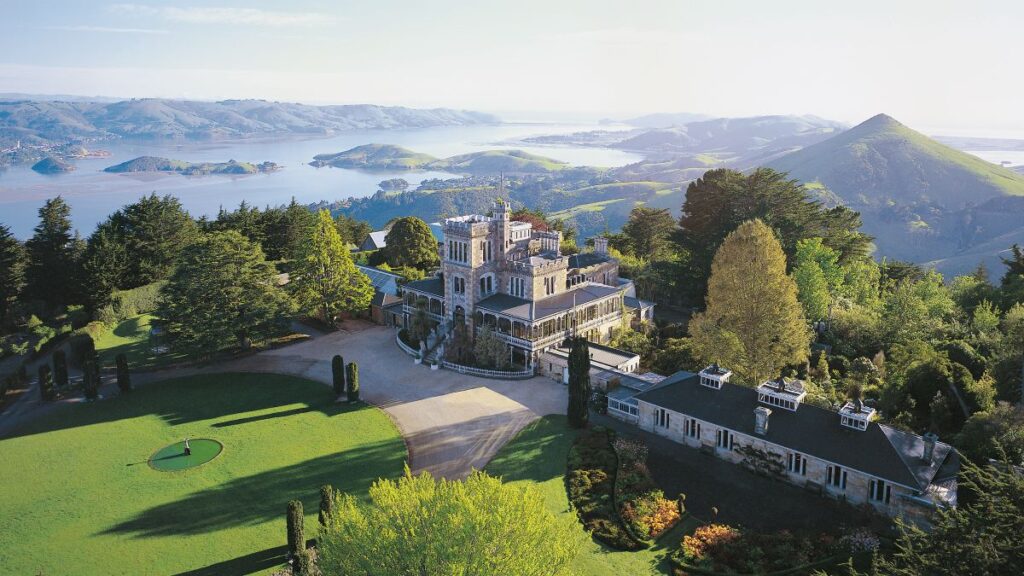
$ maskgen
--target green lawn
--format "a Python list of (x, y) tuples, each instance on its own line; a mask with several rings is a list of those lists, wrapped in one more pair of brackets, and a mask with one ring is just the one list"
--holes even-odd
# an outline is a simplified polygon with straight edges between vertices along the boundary
[(126, 355), (130, 368), (154, 368), (183, 361), (188, 358), (185, 354), (172, 352), (165, 354), (156, 354), (152, 352), (149, 336), (152, 321), (155, 317), (150, 314), (144, 314), (124, 320), (111, 330), (103, 332), (96, 340), (95, 345), (104, 365), (113, 365), (118, 354), (122, 353)]
[[(0, 572), (7, 574), (74, 574), (78, 575), (151, 574), (227, 575), (266, 572), (280, 565), (284, 542), (286, 501), (298, 497), (305, 503), (307, 538), (315, 537), (319, 487), (327, 482), (342, 490), (362, 496), (377, 477), (399, 477), (407, 455), (404, 442), (388, 417), (376, 408), (338, 404), (328, 386), (297, 378), (277, 375), (219, 374), (191, 377), (144, 386), (127, 395), (96, 402), (62, 406), (47, 417), (31, 423), (11, 437), (0, 440), (0, 508)], [(146, 463), (157, 450), (186, 437), (215, 439), (224, 444), (223, 452), (207, 464), (183, 471), (160, 473)]]
[[(564, 481), (568, 452), (577, 432), (568, 427), (566, 416), (552, 415), (538, 420), (524, 428), (516, 437), (499, 452), (486, 468), (487, 473), (501, 477), (508, 483), (534, 485), (541, 491), (550, 510), (559, 514), (575, 514), (570, 511)], [(669, 573), (669, 566), (665, 558), (667, 552), (675, 549), (684, 533), (696, 527), (694, 520), (685, 520), (661, 539), (655, 547), (637, 552), (615, 551), (589, 539), (576, 562), (577, 571), (588, 576), (628, 576), (664, 575)]]

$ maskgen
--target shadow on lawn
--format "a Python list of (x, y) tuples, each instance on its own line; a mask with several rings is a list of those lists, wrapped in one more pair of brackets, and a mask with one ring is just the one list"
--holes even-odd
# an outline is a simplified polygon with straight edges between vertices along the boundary
[(401, 469), (405, 454), (403, 440), (396, 438), (316, 458), (297, 464), (227, 481), (220, 485), (196, 492), (178, 500), (149, 508), (122, 522), (104, 530), (102, 534), (119, 534), (142, 538), (201, 534), (234, 527), (255, 525), (279, 517), (283, 528), (287, 502), (293, 499), (301, 499), (306, 510), (316, 510), (319, 504), (319, 487), (328, 483), (340, 490), (359, 496), (365, 495), (367, 489), (379, 476)]
[(154, 414), (172, 426), (205, 420), (214, 420), (237, 414), (303, 403), (307, 405), (302, 408), (285, 410), (263, 415), (250, 416), (214, 423), (214, 427), (223, 427), (313, 411), (318, 411), (330, 416), (366, 408), (362, 404), (351, 405), (335, 402), (335, 396), (328, 386), (297, 377), (269, 374), (231, 373), (197, 375), (156, 383), (140, 388), (127, 395), (117, 396), (95, 403), (82, 403), (57, 407), (54, 413), (28, 423), (6, 437), (17, 437), (98, 424)]
[(567, 418), (562, 415), (548, 415), (532, 423), (499, 452), (484, 470), (491, 475), (502, 477), (505, 482), (522, 481), (545, 482), (565, 475), (568, 452), (577, 432), (567, 426)]

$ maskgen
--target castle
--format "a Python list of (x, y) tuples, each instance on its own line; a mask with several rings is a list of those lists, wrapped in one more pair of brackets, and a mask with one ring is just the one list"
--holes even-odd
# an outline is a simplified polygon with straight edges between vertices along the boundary
[(498, 199), (491, 216), (469, 215), (446, 219), (443, 223), (443, 239), (439, 244), (441, 267), (440, 276), (410, 283), (405, 286), (404, 307), (406, 325), (420, 302), (425, 302), (429, 317), (444, 330), (463, 324), (474, 331), (489, 325), (501, 340), (509, 345), (511, 362), (526, 369), (534, 368), (541, 353), (560, 344), (570, 335), (583, 336), (594, 342), (607, 342), (612, 330), (633, 319), (651, 319), (654, 305), (636, 299), (632, 282), (619, 278), (617, 261), (609, 256), (606, 238), (595, 238), (593, 252), (570, 255), (561, 254), (562, 232), (535, 230), (531, 223), (512, 220), (509, 205)]

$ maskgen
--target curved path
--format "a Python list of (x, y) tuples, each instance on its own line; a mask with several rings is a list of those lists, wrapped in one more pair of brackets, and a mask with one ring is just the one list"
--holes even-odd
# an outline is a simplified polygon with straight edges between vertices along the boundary
[[(204, 367), (176, 369), (133, 375), (133, 384), (140, 385), (192, 374), (229, 371), (279, 373), (299, 376), (331, 385), (331, 357), (341, 353), (345, 361), (358, 363), (361, 398), (385, 410), (400, 429), (408, 446), (412, 473), (427, 471), (436, 476), (461, 479), (475, 469), (480, 469), (526, 424), (543, 415), (566, 412), (567, 389), (547, 378), (508, 381), (484, 379), (445, 370), (432, 371), (426, 366), (418, 365), (395, 345), (395, 330), (359, 321), (347, 321), (345, 330), (319, 336), (298, 344)], [(34, 403), (38, 412), (44, 412), (47, 406)], [(0, 437), (5, 433), (0, 425)]]

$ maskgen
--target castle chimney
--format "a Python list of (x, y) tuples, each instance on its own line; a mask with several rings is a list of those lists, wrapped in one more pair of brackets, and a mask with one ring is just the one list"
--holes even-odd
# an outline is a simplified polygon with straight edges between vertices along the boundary
[(934, 458), (934, 452), (936, 443), (938, 440), (938, 436), (931, 432), (930, 432), (923, 435), (923, 443), (924, 443), (922, 456), (922, 460), (926, 463), (930, 465)]
[(754, 409), (755, 417), (755, 432), (760, 435), (765, 435), (768, 429), (769, 417), (771, 413), (771, 410), (764, 406), (760, 406)]
[(604, 237), (594, 237), (594, 253), (601, 255), (608, 255), (608, 239)]

